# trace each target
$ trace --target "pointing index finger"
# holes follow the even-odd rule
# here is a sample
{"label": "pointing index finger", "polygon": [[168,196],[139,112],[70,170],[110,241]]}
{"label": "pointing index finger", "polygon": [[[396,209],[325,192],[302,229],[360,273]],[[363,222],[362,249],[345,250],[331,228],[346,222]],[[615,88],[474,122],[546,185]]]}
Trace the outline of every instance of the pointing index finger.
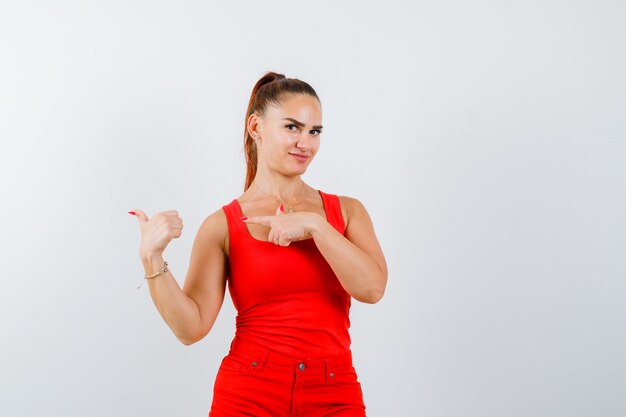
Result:
{"label": "pointing index finger", "polygon": [[271,220],[273,216],[251,216],[246,218],[242,218],[242,221],[246,223],[262,224],[267,226],[271,226]]}

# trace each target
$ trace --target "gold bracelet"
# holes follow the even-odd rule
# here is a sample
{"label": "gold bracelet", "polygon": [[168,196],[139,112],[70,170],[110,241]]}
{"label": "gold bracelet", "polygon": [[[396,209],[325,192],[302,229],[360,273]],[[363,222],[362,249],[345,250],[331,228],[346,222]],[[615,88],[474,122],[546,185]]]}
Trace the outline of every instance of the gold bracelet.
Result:
{"label": "gold bracelet", "polygon": [[145,276],[146,279],[149,279],[154,278],[159,275],[165,272],[167,272],[169,271],[167,267],[168,265],[167,261],[164,261],[164,266],[158,272],[153,275],[149,276]]}
{"label": "gold bracelet", "polygon": [[145,279],[151,279],[156,277],[161,274],[169,271],[167,261],[164,261],[164,266],[156,273],[150,276],[145,276],[144,280],[142,280],[140,285],[136,288],[138,289],[142,286]]}

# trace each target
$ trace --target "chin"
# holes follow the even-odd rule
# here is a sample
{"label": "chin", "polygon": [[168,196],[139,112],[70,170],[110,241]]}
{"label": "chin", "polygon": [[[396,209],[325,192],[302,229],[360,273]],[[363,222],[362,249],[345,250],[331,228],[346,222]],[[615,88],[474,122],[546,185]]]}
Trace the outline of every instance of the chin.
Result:
{"label": "chin", "polygon": [[297,170],[292,172],[294,176],[295,175],[304,175],[306,173],[307,169],[303,169],[301,170]]}
{"label": "chin", "polygon": [[285,170],[285,174],[289,176],[302,175],[306,173],[308,166],[302,168],[289,170]]}

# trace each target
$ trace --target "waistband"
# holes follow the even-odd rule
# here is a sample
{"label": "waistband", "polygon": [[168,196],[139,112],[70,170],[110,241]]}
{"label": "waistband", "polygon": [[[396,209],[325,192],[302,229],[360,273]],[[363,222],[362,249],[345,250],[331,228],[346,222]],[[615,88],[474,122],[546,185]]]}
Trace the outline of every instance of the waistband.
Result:
{"label": "waistband", "polygon": [[352,351],[348,350],[342,353],[322,358],[311,358],[305,357],[295,358],[282,355],[242,339],[236,336],[231,343],[229,355],[233,358],[245,361],[251,361],[265,365],[269,364],[277,367],[304,370],[304,369],[325,371],[330,368],[337,368],[345,366],[352,366]]}

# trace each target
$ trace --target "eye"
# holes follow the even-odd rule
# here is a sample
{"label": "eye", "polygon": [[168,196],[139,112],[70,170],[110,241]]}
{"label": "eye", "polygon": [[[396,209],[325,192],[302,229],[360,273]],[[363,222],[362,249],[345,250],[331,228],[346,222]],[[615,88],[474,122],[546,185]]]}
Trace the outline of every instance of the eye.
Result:
{"label": "eye", "polygon": [[297,128],[297,125],[293,124],[289,124],[284,127],[286,127],[290,130],[291,130],[290,127],[292,127],[292,126]]}
{"label": "eye", "polygon": [[316,136],[317,136],[321,134],[322,132],[322,130],[316,129],[312,130],[311,129],[311,133],[313,132],[317,132],[317,133],[313,135]]}

